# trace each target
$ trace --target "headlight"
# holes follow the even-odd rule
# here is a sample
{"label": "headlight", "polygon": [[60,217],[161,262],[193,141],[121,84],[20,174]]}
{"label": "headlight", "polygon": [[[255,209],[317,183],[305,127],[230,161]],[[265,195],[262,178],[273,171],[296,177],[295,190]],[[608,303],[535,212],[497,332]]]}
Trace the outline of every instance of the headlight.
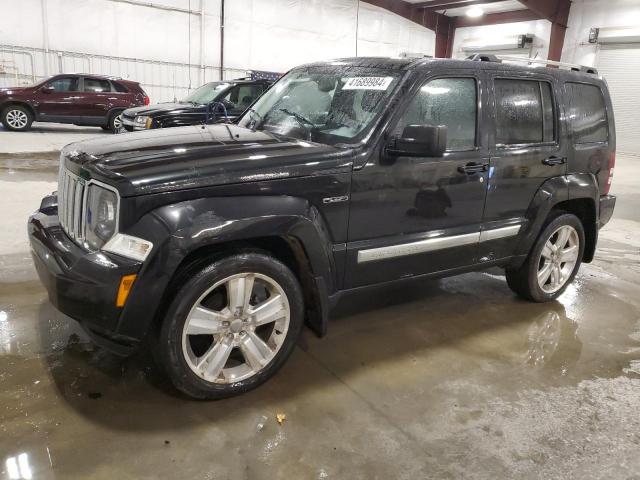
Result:
{"label": "headlight", "polygon": [[147,128],[147,129],[151,128],[153,120],[151,117],[142,115],[143,116],[136,116],[134,119],[134,123],[141,127]]}
{"label": "headlight", "polygon": [[95,184],[90,184],[87,193],[85,220],[86,229],[85,234],[85,240],[89,248],[93,250],[99,249],[117,232],[118,206],[118,198],[116,193],[112,191]]}

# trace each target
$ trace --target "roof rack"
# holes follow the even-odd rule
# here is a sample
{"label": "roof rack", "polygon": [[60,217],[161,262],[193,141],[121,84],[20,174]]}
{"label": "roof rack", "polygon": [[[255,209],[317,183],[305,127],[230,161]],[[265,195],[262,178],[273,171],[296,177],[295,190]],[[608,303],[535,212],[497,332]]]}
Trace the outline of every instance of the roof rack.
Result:
{"label": "roof rack", "polygon": [[550,65],[553,66],[568,68],[573,71],[598,75],[597,68],[564,62],[532,58],[526,58],[504,55],[497,56],[492,54],[483,54],[479,53],[467,57],[467,60],[475,61],[494,62],[501,63],[502,61],[519,62],[529,63],[529,65],[534,64]]}

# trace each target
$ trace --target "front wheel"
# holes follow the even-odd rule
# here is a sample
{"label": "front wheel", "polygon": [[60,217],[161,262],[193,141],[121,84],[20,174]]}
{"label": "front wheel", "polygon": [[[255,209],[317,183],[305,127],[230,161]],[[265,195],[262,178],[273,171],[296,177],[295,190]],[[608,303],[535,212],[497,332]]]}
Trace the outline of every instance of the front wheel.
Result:
{"label": "front wheel", "polygon": [[584,251],[585,237],[583,225],[579,218],[572,214],[560,213],[545,226],[524,264],[519,269],[507,269],[506,274],[507,283],[512,290],[519,295],[529,300],[537,302],[545,302],[555,299],[561,295],[574,278],[580,266]]}
{"label": "front wheel", "polygon": [[2,113],[1,121],[7,130],[16,131],[25,131],[29,130],[33,121],[33,116],[30,110],[20,105],[11,105],[5,109]]}
{"label": "front wheel", "polygon": [[216,399],[240,394],[258,386],[275,374],[292,352],[303,325],[303,298],[301,288],[295,276],[282,262],[268,255],[252,252],[233,255],[214,262],[190,276],[176,292],[160,330],[155,352],[168,376],[179,390],[192,397],[202,399]]}

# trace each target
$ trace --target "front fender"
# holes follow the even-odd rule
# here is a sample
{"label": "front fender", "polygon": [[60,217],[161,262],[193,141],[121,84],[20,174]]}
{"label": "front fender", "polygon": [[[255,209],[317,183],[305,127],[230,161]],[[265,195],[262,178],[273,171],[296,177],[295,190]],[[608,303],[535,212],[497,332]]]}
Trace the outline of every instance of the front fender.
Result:
{"label": "front fender", "polygon": [[[148,213],[125,233],[150,240],[154,245],[152,253],[143,265],[123,312],[118,328],[118,333],[136,338],[143,337],[155,315],[166,288],[182,262],[189,254],[201,248],[232,241],[238,241],[275,236],[296,239],[303,247],[315,276],[322,278],[329,291],[334,291],[336,282],[330,236],[319,211],[305,199],[289,196],[243,196],[239,197],[219,197],[191,200],[160,207]],[[130,318],[140,318],[138,322],[131,322]],[[149,308],[154,308],[152,316]]]}

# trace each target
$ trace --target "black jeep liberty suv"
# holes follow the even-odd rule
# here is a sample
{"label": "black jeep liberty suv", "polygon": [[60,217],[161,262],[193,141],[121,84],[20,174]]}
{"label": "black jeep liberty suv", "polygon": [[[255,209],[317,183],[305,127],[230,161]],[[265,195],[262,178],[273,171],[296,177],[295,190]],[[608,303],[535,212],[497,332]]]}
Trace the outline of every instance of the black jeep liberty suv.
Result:
{"label": "black jeep liberty suv", "polygon": [[593,69],[534,68],[507,64],[489,55],[464,60],[357,58],[305,65],[288,72],[233,124],[189,126],[69,144],[61,153],[58,192],[43,199],[40,209],[29,219],[29,232],[35,265],[55,307],[84,326],[96,343],[123,355],[147,340],[175,387],[195,398],[218,398],[246,392],[272,377],[290,355],[305,321],[319,336],[325,332],[331,307],[348,292],[428,276],[445,276],[497,266],[505,268],[507,284],[521,297],[540,303],[557,298],[572,281],[581,263],[593,260],[599,230],[612,216],[615,200],[609,193],[615,158],[615,135],[612,106],[606,85]]}

